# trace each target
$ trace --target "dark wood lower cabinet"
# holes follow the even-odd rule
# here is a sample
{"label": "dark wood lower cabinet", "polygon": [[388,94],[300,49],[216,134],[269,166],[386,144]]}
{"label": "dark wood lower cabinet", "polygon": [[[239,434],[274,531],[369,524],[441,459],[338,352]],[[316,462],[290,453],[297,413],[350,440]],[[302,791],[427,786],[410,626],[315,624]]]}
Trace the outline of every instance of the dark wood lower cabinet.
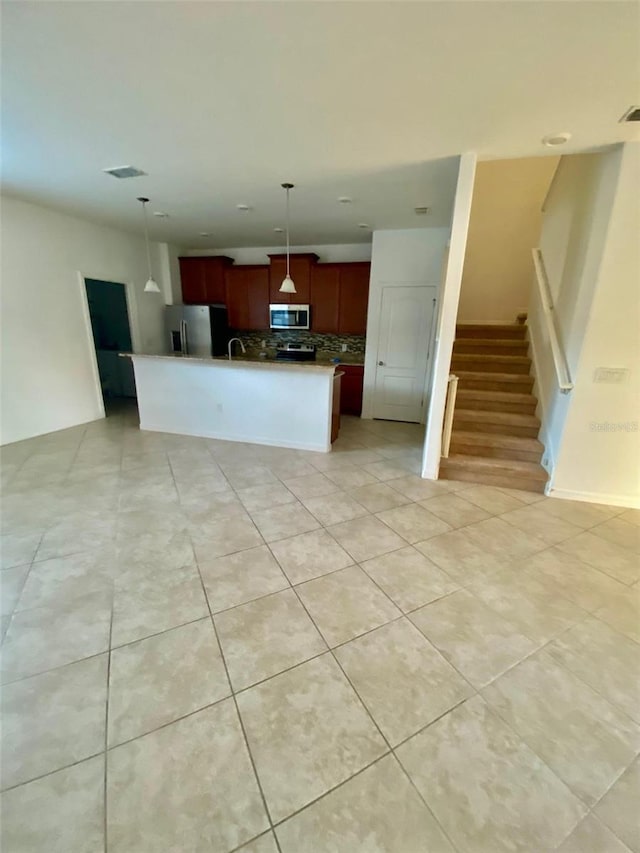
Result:
{"label": "dark wood lower cabinet", "polygon": [[344,374],[341,378],[340,403],[340,410],[342,414],[346,414],[360,416],[362,410],[363,388],[364,366],[360,365],[349,365],[341,364],[338,369]]}

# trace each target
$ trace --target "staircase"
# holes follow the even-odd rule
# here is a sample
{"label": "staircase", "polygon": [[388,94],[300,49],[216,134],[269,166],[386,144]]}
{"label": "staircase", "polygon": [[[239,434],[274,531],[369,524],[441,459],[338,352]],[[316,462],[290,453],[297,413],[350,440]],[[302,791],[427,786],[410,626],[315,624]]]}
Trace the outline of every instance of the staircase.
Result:
{"label": "staircase", "polygon": [[459,480],[543,493],[548,476],[540,464],[544,448],[537,438],[541,423],[535,415],[537,401],[531,392],[534,380],[530,375],[531,361],[528,354],[525,325],[458,325],[450,370],[459,377],[449,457],[441,460],[440,477],[444,479]]}

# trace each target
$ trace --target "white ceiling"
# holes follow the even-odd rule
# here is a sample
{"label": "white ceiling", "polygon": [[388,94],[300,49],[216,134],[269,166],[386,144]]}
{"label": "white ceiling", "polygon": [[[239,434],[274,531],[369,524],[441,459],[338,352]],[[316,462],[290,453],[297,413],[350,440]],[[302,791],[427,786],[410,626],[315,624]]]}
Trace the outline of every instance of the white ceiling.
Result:
{"label": "white ceiling", "polygon": [[[279,183],[292,180],[292,239],[294,243],[345,243],[371,239],[359,222],[379,228],[449,225],[458,153],[475,149],[482,159],[556,154],[539,142],[545,134],[569,130],[573,135],[563,154],[637,138],[637,126],[617,124],[628,106],[640,103],[637,2],[197,2],[3,2],[3,189],[13,194],[128,229],[140,228],[139,194],[151,197],[150,209],[167,211],[171,218],[152,221],[152,237],[188,247],[274,245],[274,227],[283,224],[284,194]],[[149,176],[119,181],[102,173],[103,168],[128,164],[143,168]],[[412,211],[416,205],[430,205],[432,214],[419,218]],[[340,195],[353,196],[353,205],[338,205]],[[237,203],[251,204],[253,211],[238,213]]]}

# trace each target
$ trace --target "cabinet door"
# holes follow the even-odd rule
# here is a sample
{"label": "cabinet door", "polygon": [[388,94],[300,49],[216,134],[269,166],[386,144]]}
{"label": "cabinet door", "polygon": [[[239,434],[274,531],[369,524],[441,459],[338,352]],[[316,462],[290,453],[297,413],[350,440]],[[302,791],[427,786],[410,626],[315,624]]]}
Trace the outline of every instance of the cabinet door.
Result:
{"label": "cabinet door", "polygon": [[338,333],[340,272],[339,266],[332,264],[321,264],[311,268],[310,295],[311,317],[311,330],[315,332],[330,333]]}
{"label": "cabinet door", "polygon": [[194,257],[181,257],[179,260],[181,280],[182,296],[184,304],[207,304],[205,285],[204,263],[202,258]]}
{"label": "cabinet door", "polygon": [[351,263],[340,265],[340,295],[338,332],[344,334],[366,335],[366,329],[370,268],[370,263]]}
{"label": "cabinet door", "polygon": [[235,329],[265,331],[269,328],[268,306],[269,292],[269,270],[267,266],[257,267],[247,265],[229,268],[225,272],[225,283],[226,295],[224,300],[227,306],[229,327]]}
{"label": "cabinet door", "polygon": [[225,272],[224,267],[220,259],[214,257],[212,258],[203,258],[203,276],[204,282],[205,300],[207,304],[218,303],[224,303],[226,298],[225,277]]}
{"label": "cabinet door", "polygon": [[249,328],[249,307],[246,272],[242,267],[233,267],[225,270],[225,299],[228,315],[228,324],[231,329],[243,330]]}
{"label": "cabinet door", "polygon": [[291,294],[283,293],[279,292],[279,288],[286,273],[286,260],[273,258],[271,261],[269,269],[269,303],[276,304],[289,303]]}
{"label": "cabinet door", "polygon": [[308,304],[310,300],[310,274],[311,264],[308,257],[297,258],[291,255],[290,262],[290,274],[296,288],[296,294],[281,293],[279,289],[286,274],[286,258],[272,258],[269,270],[269,282],[270,302],[276,304],[280,303],[303,304]]}
{"label": "cabinet door", "polygon": [[247,267],[245,275],[247,298],[247,319],[248,325],[244,328],[253,330],[264,331],[269,330],[269,267]]}
{"label": "cabinet door", "polygon": [[344,371],[341,381],[340,408],[341,413],[360,416],[362,410],[363,382],[364,368],[361,366],[340,365],[340,370]]}

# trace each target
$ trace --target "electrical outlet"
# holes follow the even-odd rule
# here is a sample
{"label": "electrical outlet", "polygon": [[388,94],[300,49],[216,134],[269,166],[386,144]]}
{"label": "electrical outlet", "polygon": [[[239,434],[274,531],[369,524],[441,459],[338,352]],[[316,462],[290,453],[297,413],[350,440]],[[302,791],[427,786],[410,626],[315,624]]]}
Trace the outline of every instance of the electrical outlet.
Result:
{"label": "electrical outlet", "polygon": [[341,346],[341,351],[346,353],[348,348],[346,343],[343,343]]}
{"label": "electrical outlet", "polygon": [[629,371],[625,368],[599,367],[594,372],[593,381],[596,383],[618,384],[626,382]]}
{"label": "electrical outlet", "polygon": [[261,348],[264,350],[266,347],[266,342],[267,341],[263,340],[261,342]]}

